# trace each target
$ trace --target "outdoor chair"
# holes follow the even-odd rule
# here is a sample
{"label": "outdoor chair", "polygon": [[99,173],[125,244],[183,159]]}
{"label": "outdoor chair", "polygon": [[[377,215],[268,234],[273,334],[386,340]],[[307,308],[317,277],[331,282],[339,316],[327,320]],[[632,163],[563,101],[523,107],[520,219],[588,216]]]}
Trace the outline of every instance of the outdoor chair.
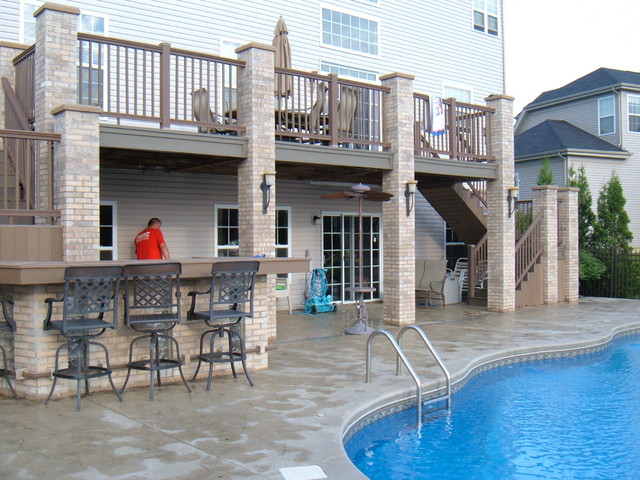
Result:
{"label": "outdoor chair", "polygon": [[354,123],[358,105],[357,91],[352,87],[342,85],[340,88],[340,96],[337,113],[338,117],[337,128],[339,136],[345,138],[352,138],[354,134]]}
{"label": "outdoor chair", "polygon": [[[169,334],[181,318],[180,297],[180,286],[181,264],[174,262],[151,264],[146,263],[126,265],[124,271],[125,292],[124,296],[125,324],[134,330],[145,334],[133,339],[130,345],[127,376],[121,390],[121,394],[125,390],[132,370],[149,371],[150,400],[154,400],[154,376],[156,376],[158,385],[161,385],[161,371],[177,368],[187,390],[191,392],[183,373],[179,345],[177,340]],[[145,342],[148,358],[134,360],[135,347],[140,342]],[[171,346],[175,357],[171,358]],[[167,353],[162,352],[166,347]]]}
{"label": "outdoor chair", "polygon": [[[206,87],[203,87],[192,92],[192,107],[193,115],[196,121],[211,124],[221,124],[230,123],[230,121],[225,121],[225,118],[213,112],[210,107],[210,96]],[[235,134],[237,133],[233,130],[217,127],[198,126],[198,132],[203,133]]]}
{"label": "outdoor chair", "polygon": [[[9,298],[0,298],[0,305],[1,303],[4,319],[4,323],[0,323],[0,332],[15,332],[16,328],[16,325],[9,307],[13,305],[13,301]],[[10,378],[11,372],[8,365],[6,351],[4,347],[0,344],[0,350],[2,353],[2,358],[3,362],[0,371],[0,378],[6,378],[7,384],[15,399],[19,398],[13,386]]]}
{"label": "outdoor chair", "polygon": [[445,295],[444,290],[446,282],[449,277],[446,274],[442,280],[431,281],[429,285],[428,294],[428,299],[427,301],[429,305],[434,305],[434,301],[437,300],[441,301],[441,305],[444,309],[445,305]]}
{"label": "outdoor chair", "polygon": [[[192,380],[195,380],[199,372],[202,362],[210,363],[206,391],[210,390],[212,379],[214,363],[229,363],[234,377],[237,378],[234,362],[241,362],[244,374],[252,387],[253,383],[247,371],[245,341],[243,335],[243,320],[254,316],[254,293],[255,279],[259,266],[259,261],[235,261],[229,262],[213,263],[211,273],[211,284],[209,290],[205,292],[192,291],[187,294],[191,297],[191,305],[186,318],[191,321],[203,321],[211,328],[201,335],[197,367]],[[215,345],[215,337],[224,338],[226,334],[228,341],[228,351],[216,350]],[[203,311],[196,311],[198,296],[206,296],[207,304],[207,309]],[[205,342],[209,335],[208,348],[205,348]]]}
{"label": "outdoor chair", "polygon": [[292,309],[290,293],[290,285],[288,277],[276,277],[276,298],[286,298],[288,305],[289,311],[289,315],[293,314],[292,313]]}
{"label": "outdoor chair", "polygon": [[[64,295],[60,298],[45,298],[48,309],[47,316],[44,322],[44,330],[57,330],[68,340],[56,350],[53,384],[45,405],[49,402],[56,387],[58,378],[76,380],[76,410],[80,411],[81,382],[85,383],[85,393],[89,395],[89,379],[107,376],[117,399],[122,400],[113,383],[108,351],[104,345],[92,340],[108,330],[117,328],[118,295],[123,269],[118,266],[96,266],[92,267],[68,267],[65,271]],[[105,356],[105,364],[91,365],[90,351],[92,346],[102,349]],[[52,320],[54,303],[62,303],[62,319]],[[68,350],[68,365],[62,369],[60,365],[60,355],[63,350]]]}

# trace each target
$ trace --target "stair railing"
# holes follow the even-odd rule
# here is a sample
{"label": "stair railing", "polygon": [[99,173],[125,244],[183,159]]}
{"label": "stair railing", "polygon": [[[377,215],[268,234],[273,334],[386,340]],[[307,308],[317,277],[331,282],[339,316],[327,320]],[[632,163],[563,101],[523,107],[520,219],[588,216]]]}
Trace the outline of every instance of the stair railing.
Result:
{"label": "stair railing", "polygon": [[476,296],[476,288],[488,277],[488,236],[486,233],[476,245],[470,245],[468,251],[468,297],[472,298]]}
{"label": "stair railing", "polygon": [[543,253],[544,249],[542,242],[541,222],[545,212],[540,212],[529,227],[518,241],[515,248],[515,287],[518,288],[526,276]]}

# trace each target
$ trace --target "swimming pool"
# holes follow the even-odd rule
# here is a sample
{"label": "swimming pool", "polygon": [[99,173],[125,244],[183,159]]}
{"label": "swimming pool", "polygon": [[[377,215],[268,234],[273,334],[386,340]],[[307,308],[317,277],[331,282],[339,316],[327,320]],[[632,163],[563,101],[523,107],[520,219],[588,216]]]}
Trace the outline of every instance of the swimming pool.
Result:
{"label": "swimming pool", "polygon": [[450,411],[437,410],[425,415],[425,423],[417,429],[415,408],[388,416],[363,428],[351,437],[344,447],[352,462],[372,480],[426,479],[430,480],[580,479],[640,479],[640,336],[625,336],[612,342],[608,349],[568,359],[527,362],[499,368],[474,376],[452,399]]}

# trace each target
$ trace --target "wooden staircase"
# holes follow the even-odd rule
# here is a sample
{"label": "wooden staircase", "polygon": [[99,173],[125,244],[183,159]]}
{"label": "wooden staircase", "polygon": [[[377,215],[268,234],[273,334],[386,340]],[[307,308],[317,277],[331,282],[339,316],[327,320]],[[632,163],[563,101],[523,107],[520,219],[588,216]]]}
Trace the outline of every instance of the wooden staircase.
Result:
{"label": "wooden staircase", "polygon": [[463,183],[443,182],[424,183],[420,182],[417,188],[429,203],[456,233],[461,240],[468,244],[477,244],[487,232],[487,220],[484,206],[472,190],[464,187]]}

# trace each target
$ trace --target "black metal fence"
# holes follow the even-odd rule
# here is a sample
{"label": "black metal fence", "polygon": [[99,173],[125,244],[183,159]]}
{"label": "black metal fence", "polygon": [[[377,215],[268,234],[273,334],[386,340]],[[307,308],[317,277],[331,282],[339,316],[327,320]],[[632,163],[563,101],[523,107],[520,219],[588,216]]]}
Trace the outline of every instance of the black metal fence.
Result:
{"label": "black metal fence", "polygon": [[601,263],[604,268],[600,277],[596,280],[590,280],[586,281],[581,278],[580,289],[580,294],[587,296],[595,296],[615,298],[625,298],[640,299],[640,254],[636,253],[619,252],[614,249],[610,250],[591,250],[587,250],[595,259]]}

